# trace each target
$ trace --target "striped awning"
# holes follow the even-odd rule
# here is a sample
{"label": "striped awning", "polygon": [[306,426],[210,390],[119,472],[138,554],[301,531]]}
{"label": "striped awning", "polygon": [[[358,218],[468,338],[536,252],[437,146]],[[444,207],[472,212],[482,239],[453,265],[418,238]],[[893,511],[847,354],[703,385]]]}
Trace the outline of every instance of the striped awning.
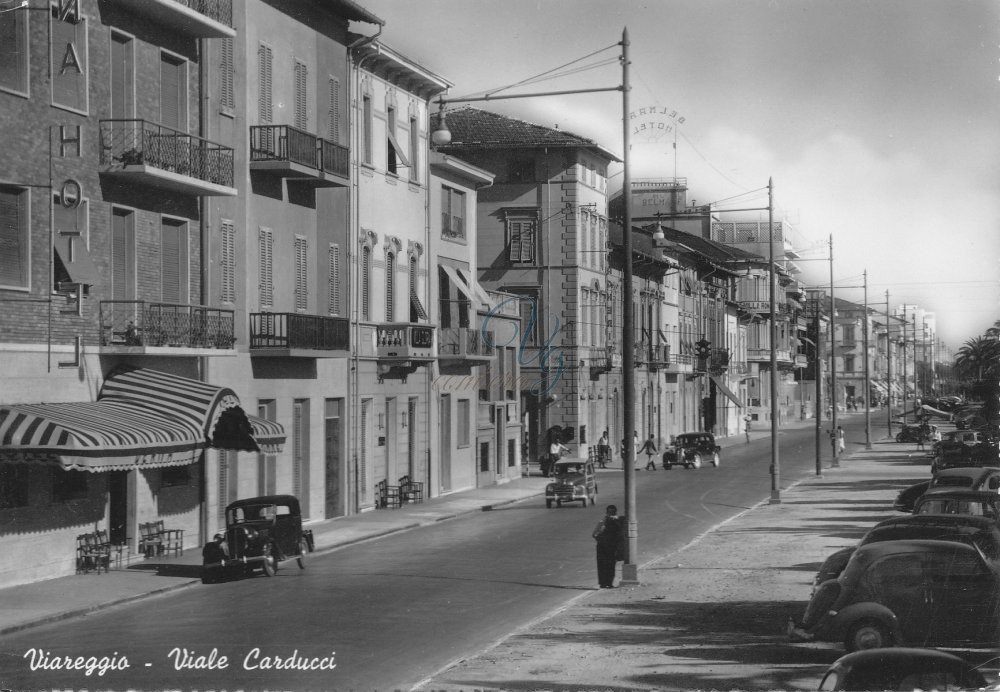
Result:
{"label": "striped awning", "polygon": [[284,440],[284,429],[275,423],[255,427],[240,407],[238,397],[231,389],[158,371],[124,366],[114,371],[107,377],[96,402],[25,404],[0,406],[0,462],[50,462],[68,469],[102,471],[189,464],[197,460],[202,450],[207,447],[244,451],[262,451],[254,435],[259,431],[264,445],[271,449]]}
{"label": "striped awning", "polygon": [[259,447],[261,452],[268,454],[275,454],[280,452],[286,440],[286,435],[283,426],[275,422],[251,415],[246,415],[252,430],[252,437]]}

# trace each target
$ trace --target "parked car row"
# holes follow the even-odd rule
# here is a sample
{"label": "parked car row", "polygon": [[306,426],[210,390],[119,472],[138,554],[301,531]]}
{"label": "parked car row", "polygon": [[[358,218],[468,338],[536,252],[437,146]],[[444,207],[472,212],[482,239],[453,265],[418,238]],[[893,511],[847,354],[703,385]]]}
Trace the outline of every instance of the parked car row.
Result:
{"label": "parked car row", "polygon": [[[892,517],[875,524],[856,545],[836,551],[823,562],[815,576],[812,595],[801,621],[788,623],[792,640],[840,642],[847,651],[893,647],[942,647],[995,648],[1000,640],[1000,465],[994,466],[959,466],[939,470],[928,480],[905,489],[896,497],[895,508],[913,515]],[[832,680],[821,689],[852,689]],[[834,678],[843,678],[844,670]]]}

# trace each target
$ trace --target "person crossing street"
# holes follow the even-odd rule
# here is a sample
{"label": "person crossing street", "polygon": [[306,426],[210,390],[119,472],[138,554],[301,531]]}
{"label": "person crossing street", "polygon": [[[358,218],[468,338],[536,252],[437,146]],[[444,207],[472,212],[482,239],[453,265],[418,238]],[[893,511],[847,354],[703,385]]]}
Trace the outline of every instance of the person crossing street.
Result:
{"label": "person crossing street", "polygon": [[640,451],[646,453],[647,457],[647,463],[644,470],[655,470],[656,466],[654,458],[658,451],[655,442],[655,436],[652,433],[643,445]]}

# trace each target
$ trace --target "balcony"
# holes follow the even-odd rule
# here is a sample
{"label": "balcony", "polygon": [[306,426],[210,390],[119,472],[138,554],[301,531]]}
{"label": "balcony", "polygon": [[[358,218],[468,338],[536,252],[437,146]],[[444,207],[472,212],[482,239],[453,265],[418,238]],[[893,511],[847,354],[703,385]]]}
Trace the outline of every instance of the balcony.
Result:
{"label": "balcony", "polygon": [[138,183],[195,196],[235,196],[232,149],[195,136],[143,120],[100,120],[101,173],[128,183]]}
{"label": "balcony", "polygon": [[488,330],[484,336],[481,328],[440,328],[439,333],[439,341],[438,350],[439,360],[443,362],[451,362],[462,361],[474,364],[479,364],[491,361],[495,357],[496,352],[493,346],[495,339],[494,332]]}
{"label": "balcony", "polygon": [[233,348],[235,339],[233,311],[198,305],[151,303],[144,301],[101,301],[99,306],[100,320],[100,353],[176,355],[235,355]]}
{"label": "balcony", "polygon": [[601,374],[610,372],[614,369],[620,369],[622,366],[622,355],[611,348],[599,348],[591,348],[589,360],[591,377],[596,378]]}
{"label": "balcony", "polygon": [[656,370],[664,368],[670,364],[670,350],[668,345],[664,344],[657,344],[650,347],[648,359],[648,366],[650,370]]}
{"label": "balcony", "polygon": [[[747,348],[747,360],[752,362],[769,363],[771,351],[766,348]],[[779,348],[775,350],[776,361],[780,365],[789,365],[794,362],[792,350]]]}
{"label": "balcony", "polygon": [[236,32],[232,27],[232,0],[144,0],[140,3],[133,0],[111,0],[116,4],[135,15],[168,27],[190,38],[236,37]]}
{"label": "balcony", "polygon": [[317,358],[346,357],[349,347],[349,320],[341,318],[293,313],[250,313],[250,353],[254,356],[303,357]]}
{"label": "balcony", "polygon": [[708,364],[710,369],[714,372],[721,372],[726,370],[729,368],[730,360],[730,354],[728,348],[716,348],[711,350]]}
{"label": "balcony", "polygon": [[346,187],[349,183],[349,149],[294,127],[286,125],[266,125],[250,127],[250,170],[324,187]]}
{"label": "balcony", "polygon": [[376,354],[379,359],[387,362],[398,361],[431,361],[435,360],[434,351],[434,336],[435,328],[431,326],[406,323],[390,323],[377,325],[375,331]]}

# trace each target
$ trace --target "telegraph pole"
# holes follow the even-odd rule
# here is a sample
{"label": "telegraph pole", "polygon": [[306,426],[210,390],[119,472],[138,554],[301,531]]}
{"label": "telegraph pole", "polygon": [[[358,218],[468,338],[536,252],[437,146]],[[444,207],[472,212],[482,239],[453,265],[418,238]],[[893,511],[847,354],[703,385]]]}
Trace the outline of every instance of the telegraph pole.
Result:
{"label": "telegraph pole", "polygon": [[836,329],[835,314],[836,316],[833,272],[833,248],[832,233],[829,238],[830,282],[830,343],[831,347],[830,360],[831,389],[830,393],[831,405],[831,438],[833,451],[831,467],[839,468],[837,430],[837,391],[836,368]]}
{"label": "telegraph pole", "polygon": [[865,444],[866,450],[872,449],[871,436],[870,401],[870,392],[871,386],[870,379],[869,362],[870,358],[869,351],[869,324],[868,301],[868,291],[867,270],[864,270],[864,311],[863,334],[864,368],[864,374],[865,390],[864,395],[865,417]]}

